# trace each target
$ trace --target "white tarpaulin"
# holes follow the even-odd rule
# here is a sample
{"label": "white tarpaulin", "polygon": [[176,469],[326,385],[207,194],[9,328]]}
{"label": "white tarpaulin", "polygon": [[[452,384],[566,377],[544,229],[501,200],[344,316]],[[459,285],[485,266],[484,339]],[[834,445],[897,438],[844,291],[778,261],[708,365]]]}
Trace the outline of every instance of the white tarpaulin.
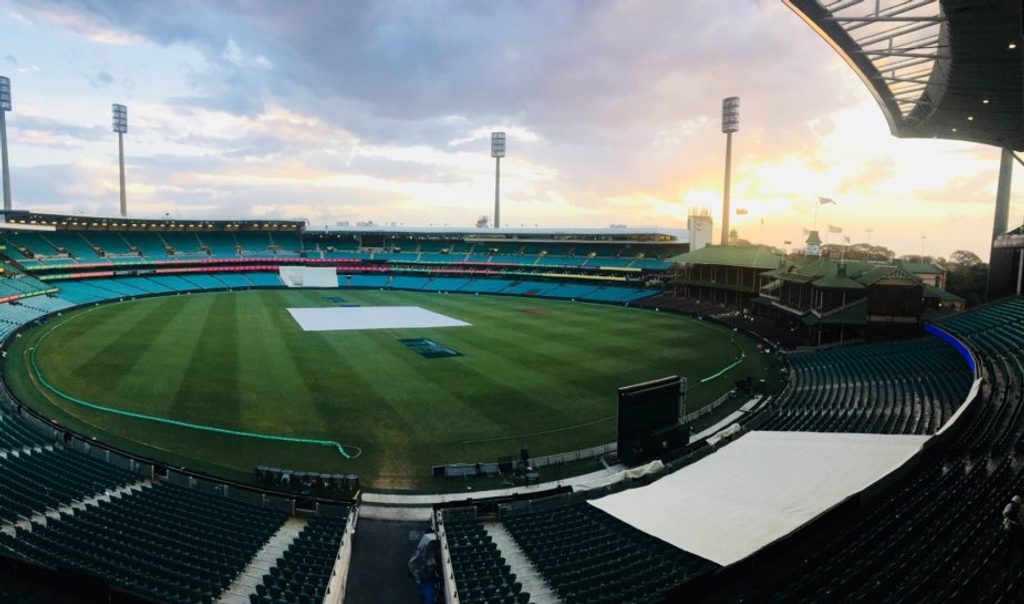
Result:
{"label": "white tarpaulin", "polygon": [[664,463],[660,460],[655,460],[644,465],[620,471],[593,481],[577,484],[572,488],[576,491],[584,491],[602,488],[616,483],[626,479],[638,479],[647,475],[659,473],[664,470]]}
{"label": "white tarpaulin", "polygon": [[755,431],[744,435],[720,450],[649,485],[593,500],[589,503],[634,527],[684,550],[724,565],[738,561],[793,531],[897,468],[921,448],[929,436]]}
{"label": "white tarpaulin", "polygon": [[298,266],[279,266],[279,275],[283,283],[288,287],[302,287],[304,267]]}
{"label": "white tarpaulin", "polygon": [[428,328],[466,326],[471,324],[418,307],[404,306],[381,306],[379,307],[331,307],[309,308],[291,308],[287,310],[305,331],[362,330],[400,328]]}
{"label": "white tarpaulin", "polygon": [[335,267],[280,266],[279,274],[286,287],[327,288],[335,288],[339,286]]}

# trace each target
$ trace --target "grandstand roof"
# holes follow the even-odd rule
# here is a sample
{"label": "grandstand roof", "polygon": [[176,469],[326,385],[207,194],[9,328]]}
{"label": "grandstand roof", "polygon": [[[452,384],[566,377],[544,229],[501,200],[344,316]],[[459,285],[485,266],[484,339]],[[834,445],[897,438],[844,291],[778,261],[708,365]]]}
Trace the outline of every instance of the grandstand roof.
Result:
{"label": "grandstand roof", "polygon": [[1018,0],[786,0],[786,4],[820,34],[856,72],[877,100],[893,135],[900,137],[956,139],[1024,150],[1024,40],[1022,34],[1022,4]]}
{"label": "grandstand roof", "polygon": [[760,245],[709,245],[699,250],[668,258],[669,262],[684,264],[702,264],[731,266],[747,268],[774,269],[779,267],[784,258],[783,254],[771,247]]}
{"label": "grandstand roof", "polygon": [[544,239],[571,239],[578,237],[590,239],[601,238],[609,238],[613,240],[635,240],[664,241],[684,244],[690,240],[688,230],[657,227],[618,227],[596,228],[550,227],[491,228],[377,225],[338,225],[332,226],[326,225],[323,229],[310,228],[306,230],[311,234],[343,234],[350,233],[396,235],[432,235],[442,237],[456,237],[483,240],[527,239],[531,238]]}
{"label": "grandstand roof", "polygon": [[531,239],[547,241],[554,239],[565,241],[581,240],[593,241],[680,244],[689,242],[688,230],[650,227],[573,228],[551,227],[488,229],[445,227],[388,226],[378,225],[338,226],[323,229],[307,229],[307,220],[285,220],[253,217],[233,219],[193,219],[168,217],[156,218],[89,216],[70,214],[51,214],[20,210],[0,211],[0,228],[32,230],[52,229],[93,230],[182,230],[190,231],[215,230],[303,231],[313,235],[342,234],[377,234],[391,236],[400,235],[500,241],[510,240],[527,241]]}
{"label": "grandstand roof", "polygon": [[72,214],[53,214],[19,210],[0,211],[4,228],[36,230],[40,227],[51,227],[63,229],[88,230],[194,230],[273,230],[294,231],[301,230],[305,225],[305,220],[288,220],[252,218],[207,220],[203,219],[181,219],[169,217],[156,218],[87,216]]}

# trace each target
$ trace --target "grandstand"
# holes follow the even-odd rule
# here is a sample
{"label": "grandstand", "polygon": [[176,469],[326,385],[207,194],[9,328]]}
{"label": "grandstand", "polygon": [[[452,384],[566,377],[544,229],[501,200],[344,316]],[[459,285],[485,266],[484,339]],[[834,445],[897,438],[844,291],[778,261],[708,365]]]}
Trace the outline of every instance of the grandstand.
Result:
{"label": "grandstand", "polygon": [[[748,317],[774,322],[776,326],[794,333],[805,342],[818,345],[864,339],[873,340],[919,335],[922,323],[962,309],[963,300],[941,288],[944,283],[944,271],[934,265],[922,263],[859,261],[822,257],[809,244],[807,252],[786,255],[768,246],[742,245],[709,245],[699,250],[682,254],[671,259],[678,266],[669,280],[672,293],[683,302],[665,302],[679,309],[688,304],[694,305],[694,312],[704,314],[707,306],[720,308],[717,314],[724,315],[729,311]],[[816,231],[808,239],[817,239]]]}

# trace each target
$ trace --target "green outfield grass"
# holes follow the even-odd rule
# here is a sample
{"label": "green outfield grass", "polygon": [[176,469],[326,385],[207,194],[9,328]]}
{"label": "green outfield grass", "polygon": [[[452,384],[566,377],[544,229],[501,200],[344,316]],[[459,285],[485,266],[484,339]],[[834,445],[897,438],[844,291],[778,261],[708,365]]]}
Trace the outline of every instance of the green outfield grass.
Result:
{"label": "green outfield grass", "polygon": [[[18,338],[8,350],[5,379],[18,398],[60,422],[112,444],[166,461],[238,479],[249,478],[255,464],[362,475],[365,484],[380,488],[423,488],[430,485],[430,465],[451,462],[492,461],[503,455],[516,455],[522,442],[536,455],[570,451],[615,440],[616,389],[620,386],[676,373],[690,378],[689,411],[721,396],[741,376],[762,377],[765,360],[748,338],[715,325],[646,310],[537,299],[370,290],[265,290],[157,297],[70,312]],[[285,310],[290,307],[330,306],[330,295],[365,306],[416,305],[473,324],[469,327],[318,332],[304,332]],[[357,459],[346,459],[330,446],[278,442],[214,433],[111,414],[77,405],[41,387],[30,366],[33,348],[42,377],[56,389],[85,401],[132,412],[229,429],[334,441],[363,450]],[[454,357],[426,359],[398,341],[403,338],[428,338],[462,354]],[[700,383],[743,355],[746,360],[720,377]]]}

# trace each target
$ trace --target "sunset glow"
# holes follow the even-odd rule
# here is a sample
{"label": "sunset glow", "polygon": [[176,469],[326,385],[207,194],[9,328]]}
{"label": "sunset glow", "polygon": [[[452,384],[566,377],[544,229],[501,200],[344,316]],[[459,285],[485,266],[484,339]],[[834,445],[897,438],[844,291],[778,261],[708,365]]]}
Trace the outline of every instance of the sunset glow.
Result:
{"label": "sunset glow", "polygon": [[[0,3],[0,74],[12,79],[14,109],[8,116],[14,207],[48,212],[117,213],[117,147],[108,122],[111,102],[128,104],[131,125],[125,140],[129,207],[138,216],[228,217],[246,215],[307,218],[315,225],[371,220],[382,224],[471,226],[493,203],[493,165],[488,148],[491,130],[508,132],[508,157],[502,162],[503,226],[607,226],[613,223],[682,229],[689,209],[707,207],[720,225],[724,143],[717,121],[722,97],[741,96],[741,126],[734,138],[732,207],[748,210],[730,221],[743,239],[780,246],[814,225],[818,196],[837,200],[817,213],[818,228],[837,225],[855,242],[870,241],[903,253],[945,255],[960,248],[988,256],[999,149],[951,141],[895,139],[867,89],[830,47],[780,2],[665,2],[303,4],[292,8],[279,3],[176,3],[173,15],[164,4],[134,2],[121,6],[17,1]],[[1019,186],[1012,196],[1011,225],[1020,224],[1024,198]]]}

